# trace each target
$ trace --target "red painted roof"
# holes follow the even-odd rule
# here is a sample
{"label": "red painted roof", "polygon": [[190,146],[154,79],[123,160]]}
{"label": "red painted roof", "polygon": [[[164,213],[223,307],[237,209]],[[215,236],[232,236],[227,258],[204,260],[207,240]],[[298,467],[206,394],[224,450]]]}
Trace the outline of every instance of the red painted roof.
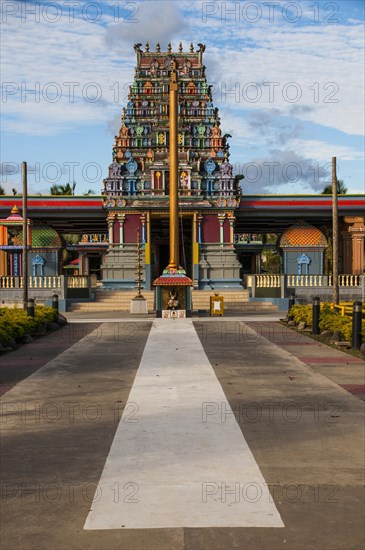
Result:
{"label": "red painted roof", "polygon": [[280,247],[301,247],[305,246],[310,247],[314,246],[316,247],[320,246],[324,247],[328,245],[322,232],[317,228],[309,225],[307,226],[293,226],[286,230],[282,236],[280,242]]}
{"label": "red painted roof", "polygon": [[[269,198],[260,197],[250,198],[249,196],[241,198],[240,205],[240,210],[247,209],[263,209],[267,208],[274,209],[298,208],[307,208],[332,209],[332,197],[323,197],[319,195],[308,198],[297,197],[289,198],[277,197],[273,196]],[[354,197],[352,198],[338,197],[338,205],[339,209],[346,207],[354,207],[365,208],[365,197]]]}
{"label": "red painted roof", "polygon": [[[47,208],[56,209],[65,208],[76,209],[81,208],[102,210],[102,202],[101,197],[78,197],[72,196],[68,197],[64,196],[58,196],[38,197],[28,196],[28,208],[34,209]],[[22,208],[22,197],[8,197],[4,196],[0,198],[3,202],[3,206],[10,202],[18,207]]]}
{"label": "red painted roof", "polygon": [[177,276],[161,276],[154,281],[153,286],[192,286],[193,282],[190,278],[184,275],[181,275]]}

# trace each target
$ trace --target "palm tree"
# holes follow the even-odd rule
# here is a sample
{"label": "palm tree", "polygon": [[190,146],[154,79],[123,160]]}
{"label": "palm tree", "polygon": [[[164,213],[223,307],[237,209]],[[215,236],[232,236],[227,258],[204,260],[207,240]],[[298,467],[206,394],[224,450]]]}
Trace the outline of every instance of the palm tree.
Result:
{"label": "palm tree", "polygon": [[[348,188],[345,185],[343,180],[340,180],[336,179],[337,185],[337,193],[340,194],[345,194],[348,192]],[[325,194],[332,195],[332,184],[328,184],[324,189],[321,194]]]}
{"label": "palm tree", "polygon": [[67,245],[72,245],[74,246],[80,242],[82,237],[80,234],[62,234],[62,237],[64,241],[65,245],[62,252],[62,258],[64,263],[67,262],[70,256],[69,250],[67,250]]}
{"label": "palm tree", "polygon": [[83,193],[84,196],[95,195],[95,191],[93,189],[89,189],[88,191]]}
{"label": "palm tree", "polygon": [[5,195],[6,193],[5,194],[5,190],[0,184],[0,195]]}
{"label": "palm tree", "polygon": [[76,182],[73,182],[72,187],[70,183],[68,183],[65,185],[53,185],[50,190],[52,196],[53,195],[74,195],[76,184]]}

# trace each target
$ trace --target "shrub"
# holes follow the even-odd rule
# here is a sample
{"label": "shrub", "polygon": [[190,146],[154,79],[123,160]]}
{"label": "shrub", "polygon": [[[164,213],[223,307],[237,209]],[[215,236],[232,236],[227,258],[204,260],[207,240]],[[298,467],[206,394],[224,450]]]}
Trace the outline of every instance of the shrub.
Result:
{"label": "shrub", "polygon": [[296,324],[299,324],[300,322],[304,322],[308,325],[312,325],[312,306],[310,305],[301,305],[297,304],[299,305],[294,305],[290,310],[289,315],[292,316]]}
{"label": "shrub", "polygon": [[320,317],[319,327],[321,331],[325,330],[329,330],[332,332],[338,331],[343,338],[351,340],[352,328],[352,318],[347,316],[341,316],[339,312],[333,312],[321,314]]}
{"label": "shrub", "polygon": [[[352,335],[352,316],[341,316],[340,312],[331,309],[329,304],[324,304],[320,311],[320,316],[319,327],[321,331],[326,330],[333,332],[338,331],[341,337],[347,341],[351,341]],[[294,321],[298,324],[303,321],[308,325],[312,325],[312,305],[298,305],[293,306],[290,310],[289,314],[292,316]],[[365,341],[365,319],[362,322],[362,341]]]}
{"label": "shrub", "polygon": [[19,341],[27,334],[34,335],[38,327],[45,323],[48,323],[57,320],[57,312],[52,308],[44,306],[35,306],[35,318],[28,317],[26,310],[18,308],[10,308],[6,307],[0,308],[0,344],[7,345],[11,339]]}

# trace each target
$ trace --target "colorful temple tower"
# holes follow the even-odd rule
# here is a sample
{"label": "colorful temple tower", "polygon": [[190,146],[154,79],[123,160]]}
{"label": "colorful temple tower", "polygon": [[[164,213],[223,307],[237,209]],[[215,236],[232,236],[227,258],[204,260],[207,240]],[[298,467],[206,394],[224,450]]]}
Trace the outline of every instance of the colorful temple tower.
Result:
{"label": "colorful temple tower", "polygon": [[211,87],[207,83],[203,61],[204,45],[199,44],[196,51],[191,43],[189,52],[184,52],[181,43],[178,52],[172,52],[170,43],[166,52],[162,52],[158,43],[154,52],[150,52],[148,42],[142,52],[140,43],[134,46],[137,57],[134,82],[130,88],[127,106],[122,111],[122,125],[113,146],[113,162],[109,167],[109,173],[103,184],[103,205],[106,210],[109,235],[109,249],[103,267],[103,285],[107,288],[134,288],[137,251],[137,231],[140,230],[144,252],[144,287],[150,289],[153,282],[168,264],[169,233],[169,90],[173,60],[176,64],[178,77],[178,157],[180,245],[180,263],[197,289],[240,286],[240,265],[234,250],[234,210],[239,207],[240,193],[238,179],[234,177],[229,159],[228,134],[222,135],[219,114],[212,101]]}

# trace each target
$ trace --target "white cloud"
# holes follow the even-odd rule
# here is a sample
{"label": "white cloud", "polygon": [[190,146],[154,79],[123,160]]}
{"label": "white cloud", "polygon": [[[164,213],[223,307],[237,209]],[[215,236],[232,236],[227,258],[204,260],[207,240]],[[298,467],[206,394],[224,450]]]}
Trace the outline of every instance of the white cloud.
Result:
{"label": "white cloud", "polygon": [[242,181],[244,193],[248,194],[259,193],[291,193],[295,189],[300,188],[302,193],[308,192],[313,193],[320,192],[324,187],[326,179],[328,176],[328,168],[315,162],[314,159],[301,153],[299,154],[294,150],[289,149],[281,150],[271,150],[267,156],[255,158],[244,164],[240,167],[240,171],[246,178]]}
{"label": "white cloud", "polygon": [[109,25],[106,34],[106,42],[109,47],[120,49],[126,46],[125,44],[141,43],[145,44],[147,40],[150,44],[151,50],[155,49],[155,44],[159,42],[163,51],[167,49],[167,41],[174,39],[175,43],[178,39],[183,40],[184,36],[185,21],[181,11],[179,2],[167,0],[155,0],[152,2],[142,2],[138,4],[138,10],[135,15],[136,23],[132,23],[122,22],[115,25]]}
{"label": "white cloud", "polygon": [[330,160],[333,157],[337,157],[343,161],[356,160],[362,160],[364,157],[364,153],[350,147],[317,140],[307,140],[300,139],[296,140],[292,140],[290,145],[294,149],[300,151],[304,155],[310,155],[315,160],[321,162]]}

